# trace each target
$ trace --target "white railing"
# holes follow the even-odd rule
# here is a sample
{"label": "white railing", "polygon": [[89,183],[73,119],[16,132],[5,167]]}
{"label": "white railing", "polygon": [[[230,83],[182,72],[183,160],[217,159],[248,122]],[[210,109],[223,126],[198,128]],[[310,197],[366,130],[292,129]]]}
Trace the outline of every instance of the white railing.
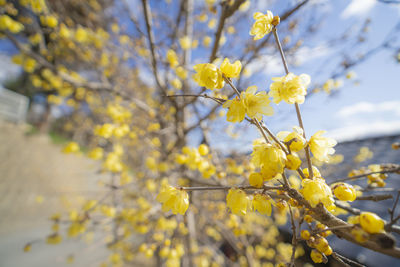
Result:
{"label": "white railing", "polygon": [[25,96],[15,92],[11,91],[0,86],[0,116],[5,119],[13,122],[18,123],[25,122],[29,104],[29,99]]}

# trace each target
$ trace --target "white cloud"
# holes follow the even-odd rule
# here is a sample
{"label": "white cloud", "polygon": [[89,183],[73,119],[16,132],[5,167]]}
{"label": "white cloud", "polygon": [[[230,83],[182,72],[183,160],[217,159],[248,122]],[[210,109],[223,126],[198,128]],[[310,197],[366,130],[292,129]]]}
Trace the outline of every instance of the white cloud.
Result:
{"label": "white cloud", "polygon": [[347,5],[347,6],[341,14],[341,18],[346,19],[350,17],[357,16],[362,16],[366,14],[374,7],[377,2],[376,0],[352,0],[350,4]]}
{"label": "white cloud", "polygon": [[[261,55],[256,59],[251,62],[247,67],[250,71],[252,73],[262,72],[266,75],[275,75],[282,74],[284,70],[282,62],[278,52],[275,54],[267,54]],[[323,44],[313,47],[305,46],[299,49],[294,57],[295,65],[298,66],[305,64],[311,61],[325,56],[332,52],[332,49]]]}
{"label": "white cloud", "polygon": [[250,63],[247,67],[247,68],[251,73],[255,73],[260,72],[260,71],[266,75],[273,75],[282,74],[284,70],[283,65],[281,59],[278,54],[274,55],[266,54],[268,55],[262,55],[258,57]]}
{"label": "white cloud", "polygon": [[314,47],[304,46],[297,50],[295,56],[296,64],[306,64],[306,63],[318,58],[324,57],[333,52],[331,48],[324,44],[319,45]]}
{"label": "white cloud", "polygon": [[342,108],[338,111],[337,116],[342,118],[346,118],[350,116],[359,115],[357,114],[373,113],[375,114],[383,112],[390,112],[392,116],[393,115],[396,116],[400,116],[400,101],[386,101],[384,102],[378,103],[364,102],[360,102],[350,106],[346,106]]}
{"label": "white cloud", "polygon": [[387,136],[388,135],[400,134],[400,121],[386,121],[388,122],[380,121],[371,122],[356,124],[349,126],[344,127],[329,131],[326,136],[332,137],[340,142],[355,140],[371,137]]}

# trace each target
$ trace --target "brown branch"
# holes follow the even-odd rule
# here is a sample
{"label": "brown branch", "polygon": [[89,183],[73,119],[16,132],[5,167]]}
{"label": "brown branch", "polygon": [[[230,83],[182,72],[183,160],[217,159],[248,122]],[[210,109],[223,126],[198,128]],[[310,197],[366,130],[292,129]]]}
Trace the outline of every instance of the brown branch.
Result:
{"label": "brown branch", "polygon": [[385,194],[381,195],[377,195],[363,196],[357,197],[356,200],[367,200],[374,201],[376,202],[385,200],[390,199],[394,198],[393,197],[392,195],[388,194]]}
{"label": "brown branch", "polygon": [[389,210],[391,221],[392,223],[394,220],[394,213],[398,203],[400,194],[400,189],[397,193],[396,199],[395,200],[393,204],[393,207],[390,209]]}
{"label": "brown branch", "polygon": [[142,0],[142,5],[144,13],[146,27],[147,33],[147,38],[150,49],[151,55],[151,62],[153,74],[157,84],[160,90],[165,91],[165,89],[161,84],[158,72],[157,62],[156,53],[155,55],[154,35],[152,29],[152,17],[150,7],[147,0]]}
{"label": "brown branch", "polygon": [[358,267],[367,267],[364,265],[347,258],[342,255],[341,255],[336,252],[334,252],[333,254],[332,252],[332,257],[333,257],[337,260],[344,264],[346,265],[344,266],[350,266],[350,265],[342,261],[345,261]]}
{"label": "brown branch", "polygon": [[213,100],[219,104],[221,105],[227,100],[220,98],[208,96],[207,94],[195,95],[197,94],[182,94],[180,95],[165,95],[165,97],[172,97],[170,98],[179,97],[200,97]]}
{"label": "brown branch", "polygon": [[[298,191],[294,189],[287,190],[288,195],[298,201],[302,205],[312,211],[312,217],[322,223],[331,228],[339,226],[349,225],[348,223],[335,216],[326,209],[321,203],[314,207],[309,204]],[[350,232],[345,229],[338,229],[333,231],[339,238],[343,238],[351,242],[380,253],[388,255],[393,257],[400,258],[400,249],[397,247],[392,247],[388,248],[383,246],[381,241],[380,243],[378,238],[368,240],[363,243],[358,242],[353,236]],[[389,239],[394,239],[386,234],[382,233],[375,236],[382,238]]]}
{"label": "brown branch", "polygon": [[234,13],[244,1],[245,0],[234,0],[236,1],[232,4],[234,5],[229,6],[227,1],[222,2],[222,8],[220,17],[218,23],[217,29],[215,33],[214,43],[213,44],[212,51],[209,58],[209,62],[212,62],[216,57],[217,51],[218,53],[219,45],[220,41],[225,23],[225,22],[228,18],[234,14]]}
{"label": "brown branch", "polygon": [[261,187],[260,188],[252,186],[214,186],[194,187],[176,187],[179,189],[187,191],[196,191],[215,190],[229,190],[233,188],[235,188],[243,190],[281,190],[284,188],[280,186],[269,186],[265,185]]}

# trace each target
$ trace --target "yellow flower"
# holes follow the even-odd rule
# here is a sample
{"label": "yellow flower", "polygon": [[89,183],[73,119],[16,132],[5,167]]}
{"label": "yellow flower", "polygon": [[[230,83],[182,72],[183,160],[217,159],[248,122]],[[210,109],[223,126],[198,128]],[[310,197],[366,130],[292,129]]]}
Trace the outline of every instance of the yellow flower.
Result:
{"label": "yellow flower", "polygon": [[335,195],[339,200],[344,201],[353,201],[355,200],[357,195],[356,192],[356,191],[352,185],[345,183],[335,183],[337,184],[332,185],[333,191]]}
{"label": "yellow flower", "polygon": [[359,217],[361,227],[367,232],[371,234],[379,233],[384,231],[384,222],[379,216],[374,213],[370,212],[362,212],[360,215],[360,219]]}
{"label": "yellow flower", "polygon": [[230,34],[232,34],[236,33],[236,30],[234,26],[230,26],[227,28],[227,32]]}
{"label": "yellow flower", "polygon": [[273,17],[273,15],[271,11],[267,11],[266,15],[261,13],[262,12],[257,12],[253,14],[253,18],[256,20],[252,27],[250,31],[250,35],[255,35],[253,40],[257,40],[263,38],[266,34],[270,33],[273,27],[272,23]]}
{"label": "yellow flower", "polygon": [[183,80],[187,78],[187,72],[183,67],[179,66],[180,67],[177,67],[175,71],[177,76],[181,79]]}
{"label": "yellow flower", "polygon": [[30,251],[32,247],[31,243],[29,243],[25,245],[23,250],[25,251],[23,252],[29,252]]}
{"label": "yellow flower", "polygon": [[0,30],[8,30],[12,32],[13,33],[17,33],[23,30],[24,29],[24,25],[19,22],[16,21],[7,15],[0,15]]}
{"label": "yellow flower", "polygon": [[75,37],[76,41],[81,42],[81,43],[87,41],[88,37],[88,32],[84,29],[80,27],[76,30],[75,35]]}
{"label": "yellow flower", "polygon": [[61,37],[65,38],[69,38],[71,35],[71,33],[67,26],[65,24],[61,24],[60,27],[59,33]]}
{"label": "yellow flower", "polygon": [[309,240],[311,236],[310,232],[307,230],[302,230],[300,235],[302,239],[307,240]]}
{"label": "yellow flower", "polygon": [[357,242],[361,243],[365,243],[369,238],[369,234],[361,228],[360,227],[356,227],[350,231],[352,232],[351,233],[353,237],[354,237]]}
{"label": "yellow flower", "polygon": [[189,37],[187,36],[185,36],[179,39],[180,45],[183,50],[187,50],[191,48],[191,45],[192,43]]}
{"label": "yellow flower", "polygon": [[242,66],[241,62],[238,60],[231,64],[228,58],[225,58],[223,62],[220,67],[220,69],[225,76],[231,78],[235,78],[239,76]]}
{"label": "yellow flower", "polygon": [[359,154],[354,157],[354,161],[358,163],[365,161],[373,157],[373,153],[369,148],[364,146],[360,148]]}
{"label": "yellow flower", "polygon": [[289,144],[290,150],[293,152],[297,152],[304,148],[306,144],[306,140],[303,136],[303,131],[300,127],[296,126],[293,127],[293,132],[286,131],[282,131],[277,134],[278,139],[279,139],[288,144]]}
{"label": "yellow flower", "polygon": [[356,77],[356,73],[353,71],[348,71],[350,72],[346,73],[346,78],[348,79],[352,79]]}
{"label": "yellow flower", "polygon": [[210,19],[208,23],[208,28],[212,29],[215,28],[217,21],[214,17],[213,19]]}
{"label": "yellow flower", "polygon": [[314,263],[321,263],[323,262],[325,257],[323,256],[325,255],[321,254],[318,250],[313,249],[311,252],[310,256]]}
{"label": "yellow flower", "polygon": [[264,142],[260,142],[256,140],[253,145],[253,150],[251,162],[257,167],[261,168],[261,172],[264,180],[270,180],[274,178],[278,174],[282,173],[284,169],[287,158],[285,153],[278,146],[270,144]]}
{"label": "yellow flower", "polygon": [[198,64],[194,66],[194,69],[197,73],[193,76],[194,80],[198,83],[199,86],[204,86],[208,89],[221,89],[224,85],[225,84],[224,80],[222,76],[222,72],[213,64],[209,63],[204,63],[206,64]]}
{"label": "yellow flower", "polygon": [[[317,177],[322,178],[321,174],[317,167],[313,166],[312,167],[313,173],[313,177]],[[310,178],[309,176],[309,172],[308,168],[304,168],[303,171],[303,173],[306,178]]]}
{"label": "yellow flower", "polygon": [[204,156],[208,154],[209,153],[209,149],[207,145],[206,144],[202,144],[198,147],[198,151],[201,156]]}
{"label": "yellow flower", "polygon": [[97,160],[101,159],[103,156],[103,149],[101,147],[97,147],[93,149],[88,153],[88,157],[92,159]]}
{"label": "yellow flower", "polygon": [[70,142],[63,148],[63,152],[66,153],[74,153],[79,152],[79,145],[75,142]]}
{"label": "yellow flower", "polygon": [[309,143],[310,149],[315,158],[319,160],[319,161],[323,161],[325,162],[329,161],[329,155],[330,155],[334,154],[335,150],[333,147],[338,143],[333,139],[331,138],[322,137],[322,134],[326,133],[326,131],[318,131],[311,137]]}
{"label": "yellow flower", "polygon": [[251,118],[253,119],[254,118],[261,119],[261,115],[265,115],[269,116],[273,115],[273,108],[269,105],[270,101],[268,96],[265,91],[263,91],[256,93],[257,89],[257,86],[251,86],[246,89],[246,91],[241,93],[241,97],[245,106],[247,115]]}
{"label": "yellow flower", "polygon": [[254,211],[255,210],[264,215],[266,214],[266,215],[270,216],[271,214],[272,209],[271,205],[272,199],[266,195],[262,194],[255,194],[252,203]]}
{"label": "yellow flower", "polygon": [[245,192],[239,189],[233,188],[229,190],[229,191],[226,198],[228,208],[230,208],[233,213],[239,215],[245,215],[247,212],[250,203],[248,202],[250,201]]}
{"label": "yellow flower", "polygon": [[239,11],[244,12],[248,10],[250,6],[250,0],[246,0],[246,1],[242,3],[239,7]]}
{"label": "yellow flower", "polygon": [[175,68],[179,63],[178,60],[178,58],[174,50],[170,49],[167,52],[166,56],[167,60],[170,65],[171,68]]}
{"label": "yellow flower", "polygon": [[305,199],[309,202],[312,207],[316,207],[318,203],[322,203],[329,211],[335,207],[332,193],[330,187],[328,186],[323,178],[315,178],[313,179],[304,179],[302,182],[302,189],[300,190]]}
{"label": "yellow flower", "polygon": [[302,74],[298,76],[293,74],[294,73],[290,73],[285,76],[281,77],[275,77],[271,79],[274,81],[270,86],[269,96],[273,97],[273,101],[277,104],[283,100],[289,104],[293,104],[296,103],[301,104],[304,102],[306,93],[307,93],[307,88],[311,81],[310,76],[306,74]]}
{"label": "yellow flower", "polygon": [[167,184],[162,187],[159,194],[158,194],[156,199],[161,203],[162,203],[162,208],[163,212],[166,212],[171,209],[173,214],[177,214],[179,213],[183,215],[185,213],[189,206],[189,197],[186,191],[182,190],[179,190]]}
{"label": "yellow flower", "polygon": [[198,15],[196,19],[197,19],[197,21],[201,22],[205,22],[208,18],[207,14],[205,13],[201,13],[203,14]]}
{"label": "yellow flower", "polygon": [[255,187],[260,188],[263,186],[263,181],[264,183],[262,175],[259,173],[251,173],[249,177],[249,183],[250,185]]}
{"label": "yellow flower", "polygon": [[57,233],[55,233],[53,234],[48,236],[46,240],[46,243],[49,244],[58,244],[62,241],[62,237]]}
{"label": "yellow flower", "polygon": [[108,170],[112,172],[121,172],[123,169],[123,165],[121,161],[120,156],[118,155],[114,152],[107,154],[106,160],[103,163],[103,167]]}
{"label": "yellow flower", "polygon": [[204,47],[209,47],[210,44],[212,40],[212,38],[208,36],[206,36],[203,38],[203,42],[202,42]]}
{"label": "yellow flower", "polygon": [[267,94],[263,91],[256,94],[257,88],[256,86],[249,86],[246,91],[241,93],[240,100],[236,97],[235,99],[226,101],[223,105],[224,108],[229,108],[227,115],[227,121],[232,122],[241,122],[244,118],[246,113],[251,118],[262,119],[262,115],[267,115],[269,116],[273,114],[273,108],[269,105],[270,101]]}
{"label": "yellow flower", "polygon": [[97,135],[101,136],[105,138],[110,138],[112,135],[115,128],[115,126],[111,124],[107,123],[103,125],[97,125],[94,130],[94,134]]}
{"label": "yellow flower", "polygon": [[234,123],[237,122],[241,122],[245,118],[246,110],[246,109],[242,100],[236,97],[235,99],[231,100],[227,100],[223,105],[224,108],[228,108],[229,109],[226,115],[227,115],[227,121],[230,122]]}
{"label": "yellow flower", "polygon": [[176,78],[171,81],[171,85],[178,90],[180,90],[182,87],[182,82],[177,78]]}
{"label": "yellow flower", "polygon": [[54,16],[47,16],[46,19],[47,26],[52,27],[50,28],[54,28],[58,25],[58,21],[56,17]]}
{"label": "yellow flower", "polygon": [[292,153],[292,154],[287,155],[286,167],[291,170],[296,170],[300,167],[301,163],[301,161],[299,157],[296,153]]}

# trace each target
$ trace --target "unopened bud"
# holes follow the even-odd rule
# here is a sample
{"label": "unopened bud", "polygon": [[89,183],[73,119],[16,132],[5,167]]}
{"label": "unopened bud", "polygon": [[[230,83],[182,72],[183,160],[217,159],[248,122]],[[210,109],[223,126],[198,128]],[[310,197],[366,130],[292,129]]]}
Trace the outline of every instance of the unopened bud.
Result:
{"label": "unopened bud", "polygon": [[280,22],[280,18],[277,14],[275,17],[274,15],[272,22],[270,23],[274,26],[277,26]]}

